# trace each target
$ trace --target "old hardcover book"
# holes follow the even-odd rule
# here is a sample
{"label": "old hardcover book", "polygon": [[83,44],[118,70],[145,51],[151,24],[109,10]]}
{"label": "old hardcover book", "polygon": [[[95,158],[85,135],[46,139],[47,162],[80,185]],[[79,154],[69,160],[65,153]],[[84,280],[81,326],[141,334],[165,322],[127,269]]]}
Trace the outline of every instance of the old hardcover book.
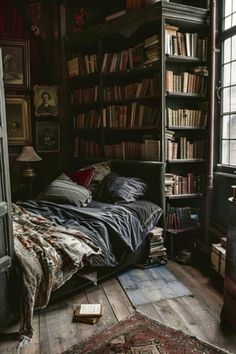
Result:
{"label": "old hardcover book", "polygon": [[101,317],[103,313],[103,305],[101,304],[82,304],[78,306],[77,306],[75,310],[74,311],[74,317],[79,318],[88,318]]}
{"label": "old hardcover book", "polygon": [[93,324],[97,323],[100,317],[81,317],[73,316],[73,321],[76,322],[80,322],[84,323]]}

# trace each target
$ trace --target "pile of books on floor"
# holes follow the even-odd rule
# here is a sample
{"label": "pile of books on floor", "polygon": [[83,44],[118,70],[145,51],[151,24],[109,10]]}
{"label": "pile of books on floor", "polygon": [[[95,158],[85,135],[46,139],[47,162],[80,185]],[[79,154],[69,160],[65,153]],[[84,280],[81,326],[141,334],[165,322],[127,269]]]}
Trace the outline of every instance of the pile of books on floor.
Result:
{"label": "pile of books on floor", "polygon": [[149,254],[145,262],[137,264],[137,266],[143,269],[149,268],[154,266],[165,265],[167,262],[167,257],[166,248],[164,247],[163,230],[163,229],[159,227],[156,227],[151,230],[149,234],[150,250]]}
{"label": "pile of books on floor", "polygon": [[95,324],[100,318],[103,314],[103,305],[101,304],[82,304],[80,305],[79,305],[75,308],[73,316],[73,321],[77,322],[81,322],[91,324]]}

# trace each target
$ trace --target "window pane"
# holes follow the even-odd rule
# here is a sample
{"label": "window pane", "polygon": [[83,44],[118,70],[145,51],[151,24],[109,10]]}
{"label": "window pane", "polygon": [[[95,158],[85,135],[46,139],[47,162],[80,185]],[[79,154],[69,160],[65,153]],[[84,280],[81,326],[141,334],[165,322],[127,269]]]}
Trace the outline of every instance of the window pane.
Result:
{"label": "window pane", "polygon": [[226,17],[227,15],[231,14],[232,10],[232,0],[225,0],[224,16]]}
{"label": "window pane", "polygon": [[231,59],[231,38],[229,38],[225,40],[224,43],[224,54],[223,63],[226,63],[230,61]]}
{"label": "window pane", "polygon": [[230,85],[231,75],[230,71],[231,65],[230,63],[223,66],[223,84],[224,88],[225,86],[229,86]]}
{"label": "window pane", "polygon": [[233,3],[233,12],[235,12],[236,10],[236,1],[234,0]]}
{"label": "window pane", "polygon": [[232,26],[236,25],[236,14],[235,12],[232,16]]}
{"label": "window pane", "polygon": [[236,165],[236,141],[231,141],[230,144],[230,164],[232,165]]}
{"label": "window pane", "polygon": [[231,56],[232,59],[230,60],[235,60],[236,58],[236,37],[235,34],[232,38],[232,58]]}
{"label": "window pane", "polygon": [[231,111],[230,110],[230,88],[225,88],[227,89],[223,89],[222,95],[223,99],[222,106],[223,113]]}
{"label": "window pane", "polygon": [[233,63],[232,61],[231,68],[231,74],[232,72],[231,79],[231,84],[236,84],[236,61],[234,61]]}
{"label": "window pane", "polygon": [[226,30],[231,27],[232,20],[232,16],[228,16],[224,21],[224,29]]}
{"label": "window pane", "polygon": [[222,137],[226,139],[229,139],[230,126],[229,123],[229,116],[223,116],[222,119],[223,119],[222,130]]}
{"label": "window pane", "polygon": [[232,112],[236,111],[236,86],[232,86],[231,89],[231,100],[230,98],[231,104],[230,111]]}
{"label": "window pane", "polygon": [[232,139],[236,139],[236,115],[232,115],[230,119],[230,128],[229,130],[230,134],[230,138]]}
{"label": "window pane", "polygon": [[222,163],[225,164],[229,164],[229,141],[227,140],[223,140],[222,143]]}

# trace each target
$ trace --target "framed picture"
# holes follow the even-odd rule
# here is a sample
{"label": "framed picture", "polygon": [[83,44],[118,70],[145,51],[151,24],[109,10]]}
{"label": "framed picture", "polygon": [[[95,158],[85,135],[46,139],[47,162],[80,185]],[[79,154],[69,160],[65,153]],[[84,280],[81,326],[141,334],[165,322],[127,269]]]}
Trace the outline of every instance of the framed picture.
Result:
{"label": "framed picture", "polygon": [[3,70],[3,79],[5,87],[11,89],[30,89],[30,62],[29,41],[25,40],[4,40],[0,39],[0,47],[2,48]]}
{"label": "framed picture", "polygon": [[7,127],[8,141],[9,145],[24,145],[31,139],[30,114],[30,98],[27,96],[6,96],[6,113]]}
{"label": "framed picture", "polygon": [[34,92],[34,97],[35,115],[38,116],[57,116],[58,114],[58,105],[57,88],[55,85],[49,86],[44,85],[40,86],[38,85],[33,86]]}
{"label": "framed picture", "polygon": [[41,122],[36,122],[36,143],[37,151],[40,152],[59,152],[60,150],[60,126],[58,122],[45,122],[39,121]]}

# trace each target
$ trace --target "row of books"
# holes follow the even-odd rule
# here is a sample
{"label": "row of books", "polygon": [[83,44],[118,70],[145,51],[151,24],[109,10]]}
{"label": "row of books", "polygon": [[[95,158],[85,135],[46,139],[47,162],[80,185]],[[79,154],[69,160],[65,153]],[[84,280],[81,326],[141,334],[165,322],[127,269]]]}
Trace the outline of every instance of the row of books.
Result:
{"label": "row of books", "polygon": [[82,89],[74,89],[73,91],[72,98],[72,102],[75,104],[81,104],[91,102],[96,102],[98,99],[98,86],[92,86],[94,87],[90,87]]}
{"label": "row of books", "polygon": [[167,262],[167,256],[166,249],[164,245],[163,233],[163,229],[159,227],[154,227],[149,233],[149,239],[150,247],[149,254],[143,263],[139,263],[136,265],[140,268],[144,269],[160,265],[165,265]]}
{"label": "row of books", "polygon": [[91,140],[82,140],[77,136],[76,138],[75,136],[74,147],[74,157],[91,158],[98,158],[100,155],[99,146],[95,141]]}
{"label": "row of books", "polygon": [[90,111],[79,113],[74,116],[73,123],[73,127],[74,129],[89,128],[97,128],[101,127],[101,118],[97,111],[95,110],[90,110]]}
{"label": "row of books", "polygon": [[168,107],[166,110],[166,121],[168,126],[171,127],[194,127],[205,128],[207,124],[207,112],[201,110],[185,109],[172,109]]}
{"label": "row of books", "polygon": [[194,209],[193,210],[190,206],[180,207],[174,207],[167,204],[166,213],[166,223],[167,229],[182,229],[190,227],[195,227],[199,226],[199,217],[198,210]]}
{"label": "row of books", "polygon": [[148,96],[152,96],[156,94],[157,92],[157,84],[156,80],[152,79],[145,79],[141,82],[139,82],[125,85],[121,86],[117,86],[117,85],[104,88],[104,100],[107,101],[111,101],[126,100],[131,99]]}
{"label": "row of books", "polygon": [[131,128],[154,127],[158,127],[160,116],[157,108],[149,107],[151,106],[141,105],[135,102],[130,105],[114,105],[108,106],[102,109],[102,121],[103,127],[107,127],[112,128],[116,127],[123,128]]}
{"label": "row of books", "polygon": [[207,78],[199,73],[181,72],[183,73],[176,74],[172,71],[167,69],[166,74],[166,91],[170,93],[185,93],[198,94],[202,96],[205,96],[207,92]]}
{"label": "row of books", "polygon": [[181,137],[180,136],[179,141],[172,141],[168,139],[167,138],[166,145],[166,160],[185,159],[203,159],[205,156],[205,142],[204,140],[200,140],[192,142],[188,141],[186,137]]}
{"label": "row of books", "polygon": [[208,44],[208,38],[199,38],[198,33],[190,33],[188,32],[184,33],[180,32],[178,27],[171,25],[167,24],[165,27],[165,53],[169,55],[178,55],[191,57],[198,58],[203,61],[207,60]]}
{"label": "row of books", "polygon": [[140,68],[147,66],[160,59],[160,50],[159,39],[158,35],[154,35],[149,37],[142,42],[133,47],[126,50],[121,50],[123,51],[117,53],[111,52],[104,53],[101,68],[101,72],[105,73],[109,72],[126,71],[131,69],[135,69]]}
{"label": "row of books", "polygon": [[168,196],[173,195],[190,194],[199,193],[203,190],[204,184],[204,175],[200,174],[201,175],[194,175],[194,173],[190,172],[185,176],[170,173],[166,173],[165,176],[165,195]]}
{"label": "row of books", "polygon": [[104,144],[104,157],[108,159],[113,158],[117,159],[130,160],[147,160],[160,161],[160,141],[153,139],[145,139],[144,143],[142,143],[131,141],[124,141],[119,144]]}
{"label": "row of books", "polygon": [[96,54],[87,54],[85,55],[79,55],[67,61],[68,73],[68,77],[74,77],[91,73],[97,72],[98,68],[98,55]]}

